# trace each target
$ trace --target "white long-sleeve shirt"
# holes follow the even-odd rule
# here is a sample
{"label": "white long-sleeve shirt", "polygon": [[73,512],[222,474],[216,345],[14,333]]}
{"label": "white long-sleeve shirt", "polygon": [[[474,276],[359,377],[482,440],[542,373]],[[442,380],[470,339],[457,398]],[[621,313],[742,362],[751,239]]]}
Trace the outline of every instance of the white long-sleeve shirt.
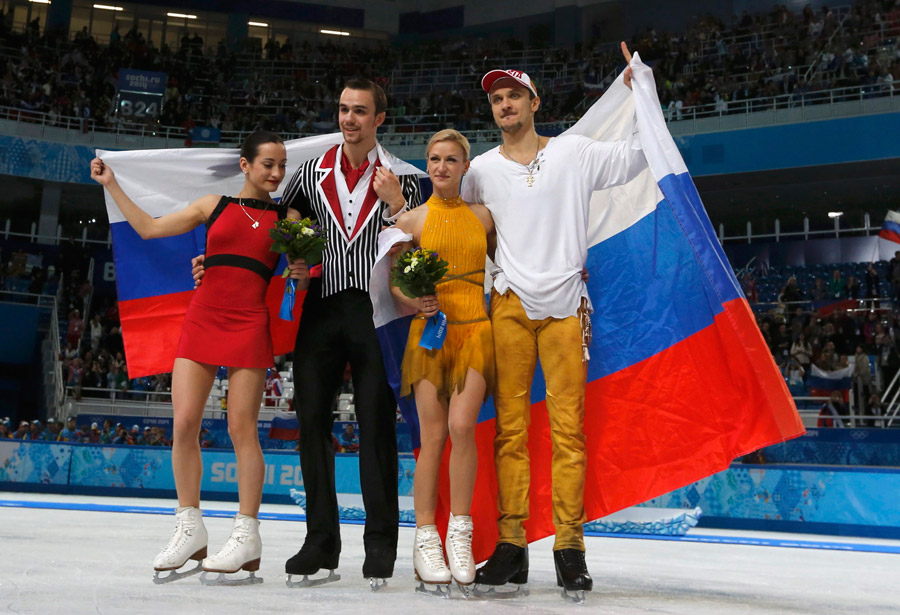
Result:
{"label": "white long-sleeve shirt", "polygon": [[469,203],[484,203],[493,216],[497,234],[496,264],[501,270],[494,279],[494,287],[501,294],[510,288],[518,295],[529,318],[537,320],[549,317],[563,318],[577,314],[582,298],[589,298],[580,274],[587,259],[587,237],[590,209],[590,198],[593,191],[627,183],[647,166],[635,134],[626,141],[602,142],[578,135],[568,135],[552,138],[541,152],[533,174],[534,182],[530,188],[527,183],[528,169],[523,165],[505,158],[497,147],[473,159],[462,186],[462,198]]}

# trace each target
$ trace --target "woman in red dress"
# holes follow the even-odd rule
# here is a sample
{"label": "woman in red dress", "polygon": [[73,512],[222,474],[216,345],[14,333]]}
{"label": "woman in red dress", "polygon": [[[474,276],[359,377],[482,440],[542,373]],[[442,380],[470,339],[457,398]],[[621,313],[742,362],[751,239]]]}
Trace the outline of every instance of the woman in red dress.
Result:
{"label": "woman in red dress", "polygon": [[[240,166],[245,176],[244,186],[235,197],[208,195],[198,199],[182,210],[153,219],[123,192],[110,167],[97,157],[91,163],[91,177],[106,188],[129,223],[144,240],[183,234],[204,223],[207,229],[206,272],[203,285],[195,291],[185,317],[172,374],[173,426],[172,464],[178,498],[175,536],[153,561],[157,581],[176,579],[200,569],[159,578],[159,571],[175,571],[189,560],[201,560],[204,571],[227,573],[243,570],[258,571],[261,552],[257,515],[261,499],[265,468],[256,425],[268,367],[272,366],[273,356],[265,298],[267,286],[280,256],[272,251],[269,232],[277,218],[299,218],[298,212],[273,202],[269,193],[276,190],[285,175],[286,151],[280,136],[261,130],[250,135],[241,148]],[[234,520],[232,535],[216,554],[207,558],[207,535],[199,507],[202,466],[199,437],[204,407],[220,364],[229,367],[228,425],[237,460],[240,509]],[[308,285],[308,271],[302,260],[291,264],[291,275],[302,289]]]}

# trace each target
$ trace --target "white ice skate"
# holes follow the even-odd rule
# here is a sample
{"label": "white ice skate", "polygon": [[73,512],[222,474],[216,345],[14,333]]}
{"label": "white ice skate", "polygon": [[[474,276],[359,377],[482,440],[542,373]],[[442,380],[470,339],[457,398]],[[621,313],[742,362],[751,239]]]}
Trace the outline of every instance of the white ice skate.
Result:
{"label": "white ice skate", "polygon": [[[201,567],[199,563],[207,554],[207,547],[208,535],[202,520],[202,511],[195,507],[180,507],[175,510],[176,525],[175,531],[171,539],[164,549],[155,557],[152,563],[155,571],[153,582],[157,584],[167,583],[201,572]],[[198,564],[195,568],[182,572],[177,571],[189,560],[197,560]],[[165,576],[160,576],[160,572],[171,571]]]}
{"label": "white ice skate", "polygon": [[416,578],[420,582],[415,591],[446,598],[450,598],[450,588],[451,574],[444,560],[443,550],[439,534],[435,525],[427,525],[416,528],[413,560]]}
{"label": "white ice skate", "polygon": [[[263,582],[262,578],[255,576],[255,572],[259,570],[262,546],[259,530],[259,522],[256,518],[238,513],[235,517],[231,536],[216,554],[203,560],[201,582],[206,585],[249,585]],[[238,579],[232,579],[224,576],[242,570],[249,571],[249,576]],[[217,577],[211,579],[206,575],[210,572],[219,573]]]}
{"label": "white ice skate", "polygon": [[472,551],[472,545],[473,525],[471,517],[467,515],[455,516],[451,514],[449,520],[446,540],[447,556],[450,573],[457,586],[467,599],[470,594],[470,589],[475,578],[475,563]]}

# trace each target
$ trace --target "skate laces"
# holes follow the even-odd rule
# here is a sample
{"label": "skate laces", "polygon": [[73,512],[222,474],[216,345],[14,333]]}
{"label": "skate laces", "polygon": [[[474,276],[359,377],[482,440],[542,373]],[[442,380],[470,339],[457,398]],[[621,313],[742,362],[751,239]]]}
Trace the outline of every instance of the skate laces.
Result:
{"label": "skate laces", "polygon": [[417,533],[416,537],[417,549],[427,565],[431,568],[441,568],[445,566],[444,562],[440,537],[436,530],[432,529],[422,531],[421,529]]}
{"label": "skate laces", "polygon": [[252,532],[252,524],[247,520],[237,520],[234,525],[232,532],[225,544],[220,549],[215,556],[218,557],[230,554],[244,544],[250,536]]}
{"label": "skate laces", "polygon": [[467,520],[455,520],[448,525],[448,536],[447,545],[458,566],[462,568],[468,568],[471,549],[473,530],[473,525],[471,521]]}
{"label": "skate laces", "polygon": [[163,550],[162,555],[166,557],[170,557],[174,555],[179,551],[182,544],[190,537],[192,537],[197,527],[196,519],[190,515],[180,516],[176,515],[176,523],[172,538]]}

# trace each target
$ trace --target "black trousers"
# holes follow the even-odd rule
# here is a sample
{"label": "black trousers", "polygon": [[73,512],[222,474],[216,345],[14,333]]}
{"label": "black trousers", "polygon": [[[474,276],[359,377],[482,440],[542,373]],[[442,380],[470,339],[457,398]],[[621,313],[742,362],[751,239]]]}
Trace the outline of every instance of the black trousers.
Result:
{"label": "black trousers", "polygon": [[294,406],[298,414],[300,461],[306,495],[307,543],[316,545],[329,553],[338,554],[341,548],[332,435],[333,422],[332,407],[348,361],[351,366],[356,416],[359,424],[359,465],[361,489],[366,513],[364,542],[367,553],[372,547],[396,551],[399,518],[398,501],[398,463],[396,433],[396,400],[387,380],[381,351],[373,323],[371,302],[367,292],[356,289],[345,290],[322,299],[320,280],[313,280],[304,302],[295,349],[294,364],[295,391]]}

